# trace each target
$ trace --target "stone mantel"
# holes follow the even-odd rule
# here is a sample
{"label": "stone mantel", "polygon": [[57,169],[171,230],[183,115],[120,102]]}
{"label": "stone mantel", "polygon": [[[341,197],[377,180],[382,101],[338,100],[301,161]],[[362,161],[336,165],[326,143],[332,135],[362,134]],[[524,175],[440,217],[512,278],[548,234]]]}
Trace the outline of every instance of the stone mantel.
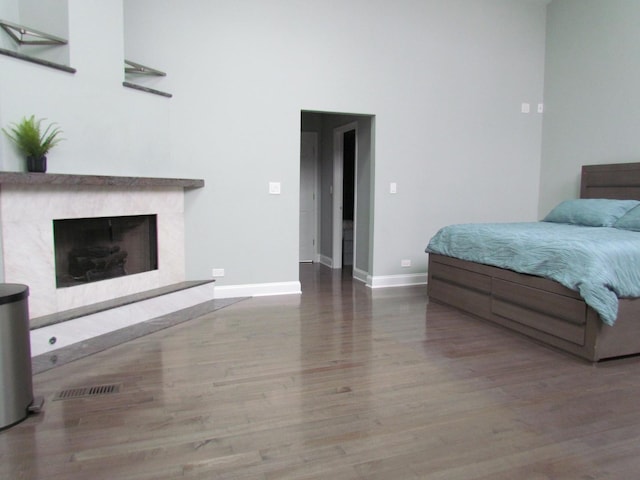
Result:
{"label": "stone mantel", "polygon": [[91,186],[114,187],[127,187],[131,188],[146,187],[181,187],[187,189],[200,188],[204,187],[204,179],[198,179],[163,178],[155,177],[134,177],[66,174],[44,173],[10,172],[0,172],[0,185],[23,185],[36,186],[40,185],[61,186]]}

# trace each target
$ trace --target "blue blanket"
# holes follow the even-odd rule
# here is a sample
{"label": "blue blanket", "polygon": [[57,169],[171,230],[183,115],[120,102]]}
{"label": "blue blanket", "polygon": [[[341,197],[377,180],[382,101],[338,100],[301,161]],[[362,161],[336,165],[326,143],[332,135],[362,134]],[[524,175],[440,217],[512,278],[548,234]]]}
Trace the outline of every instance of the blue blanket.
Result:
{"label": "blue blanket", "polygon": [[528,223],[474,224],[452,225],[441,229],[430,241],[425,251],[551,279],[579,293],[586,303],[595,310],[606,324],[613,325],[617,316],[619,297],[640,297],[640,232],[636,232],[604,227],[591,227],[545,222]]}

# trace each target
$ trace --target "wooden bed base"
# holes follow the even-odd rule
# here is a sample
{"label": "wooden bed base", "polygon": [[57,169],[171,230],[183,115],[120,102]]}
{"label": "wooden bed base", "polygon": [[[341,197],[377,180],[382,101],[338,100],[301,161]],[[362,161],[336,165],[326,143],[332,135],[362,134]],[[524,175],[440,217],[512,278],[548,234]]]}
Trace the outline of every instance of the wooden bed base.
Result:
{"label": "wooden bed base", "polygon": [[[452,306],[520,333],[551,346],[592,361],[640,353],[640,298],[620,299],[618,317],[613,327],[604,324],[594,310],[586,305],[579,294],[551,280],[435,254],[429,254],[428,280],[427,291],[430,299]],[[640,199],[640,163],[584,166],[582,170],[581,198],[593,198]]]}
{"label": "wooden bed base", "polygon": [[428,295],[430,299],[452,306],[526,335],[544,343],[592,361],[639,353],[640,349],[640,299],[620,299],[618,319],[613,327],[604,324],[594,310],[586,305],[578,294],[553,281],[498,268],[434,254],[429,254]]}

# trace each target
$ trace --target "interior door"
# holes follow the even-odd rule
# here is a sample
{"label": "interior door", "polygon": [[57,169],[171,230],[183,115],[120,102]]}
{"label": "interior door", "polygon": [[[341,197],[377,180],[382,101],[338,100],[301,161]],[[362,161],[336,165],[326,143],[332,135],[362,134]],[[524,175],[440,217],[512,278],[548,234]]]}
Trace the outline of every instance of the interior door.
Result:
{"label": "interior door", "polygon": [[316,176],[317,154],[317,133],[313,132],[301,132],[300,165],[300,186],[299,257],[299,262],[313,262],[316,255],[316,236],[317,224],[316,201],[316,187],[317,183]]}

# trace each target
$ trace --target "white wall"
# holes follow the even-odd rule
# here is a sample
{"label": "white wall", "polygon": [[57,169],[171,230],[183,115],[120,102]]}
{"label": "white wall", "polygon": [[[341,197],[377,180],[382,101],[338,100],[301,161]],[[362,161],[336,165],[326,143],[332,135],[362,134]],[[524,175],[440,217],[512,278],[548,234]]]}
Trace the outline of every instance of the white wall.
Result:
{"label": "white wall", "polygon": [[[372,270],[373,276],[425,272],[426,255],[422,253],[430,236],[443,224],[465,221],[533,220],[537,213],[541,115],[520,113],[520,102],[538,103],[542,97],[544,62],[545,2],[502,0],[364,0],[300,2],[285,0],[124,0],[124,7],[114,0],[69,0],[70,63],[79,73],[72,75],[0,57],[0,121],[3,125],[31,113],[60,122],[67,140],[50,154],[50,172],[196,177],[205,179],[206,187],[186,195],[187,274],[191,278],[209,278],[213,266],[227,269],[219,285],[293,281],[298,279],[298,199],[300,111],[305,110],[375,114],[375,183]],[[122,63],[125,53],[169,73],[162,89],[175,94],[170,100],[122,88]],[[0,146],[2,169],[23,170],[22,160],[3,137]],[[267,195],[268,181],[282,182],[282,196]],[[401,258],[413,259],[411,271],[399,267]],[[390,181],[398,182],[398,195],[387,194]]]}
{"label": "white wall", "polygon": [[[0,56],[0,121],[3,127],[32,114],[49,122],[57,122],[64,132],[65,140],[48,154],[48,171],[58,173],[171,176],[181,169],[170,162],[169,135],[169,99],[123,88],[123,34],[122,3],[108,0],[69,0],[69,14],[70,66],[77,69],[77,74],[72,74],[6,57]],[[0,165],[3,170],[25,171],[25,161],[3,134],[0,138]]]}
{"label": "white wall", "polygon": [[580,166],[588,164],[640,162],[640,28],[640,2],[632,0],[554,0],[549,7],[547,27],[547,42],[545,88],[545,103],[539,215],[543,216],[560,201],[579,196]]}

